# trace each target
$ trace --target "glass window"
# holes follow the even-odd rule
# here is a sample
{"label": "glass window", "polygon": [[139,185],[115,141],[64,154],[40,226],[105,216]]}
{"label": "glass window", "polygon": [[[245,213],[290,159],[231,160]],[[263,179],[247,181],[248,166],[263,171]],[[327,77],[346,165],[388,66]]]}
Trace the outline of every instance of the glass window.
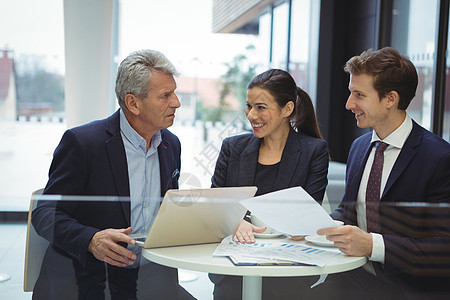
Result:
{"label": "glass window", "polygon": [[288,17],[288,3],[284,3],[274,8],[273,34],[272,53],[272,68],[277,68],[281,69],[286,70],[287,43]]}
{"label": "glass window", "polygon": [[[320,6],[320,2],[309,0],[292,0],[292,10],[290,41],[290,50],[289,71],[295,80],[297,84],[308,92],[314,103],[316,94],[318,47]],[[288,28],[288,3],[285,2],[273,9],[274,18],[273,23],[272,60],[270,63],[271,35],[270,37],[271,25],[271,13],[269,12],[262,15],[259,20],[259,33],[261,44],[260,51],[267,49],[262,57],[268,64],[268,68],[278,68],[286,70],[288,38],[287,34]]]}
{"label": "glass window", "polygon": [[54,0],[31,1],[27,0],[2,0],[1,8],[3,13],[0,19],[0,141],[0,191],[0,211],[28,211],[29,203],[32,191],[42,188],[46,184],[52,155],[65,129],[64,74],[64,40],[63,1]]}
{"label": "glass window", "polygon": [[447,42],[447,47],[446,68],[446,73],[445,94],[444,113],[443,132],[443,137],[446,141],[450,142],[450,58],[449,54],[450,44],[450,31],[449,29],[449,34]]}
{"label": "glass window", "polygon": [[260,16],[259,23],[259,37],[260,45],[259,50],[261,54],[261,59],[263,63],[264,69],[266,69],[270,68],[270,53],[271,31],[271,13],[270,11]]}
{"label": "glass window", "polygon": [[419,81],[416,97],[412,101],[407,110],[410,116],[417,122],[427,129],[431,129],[432,101],[432,80],[434,71],[433,68],[435,56],[435,46],[436,22],[429,20],[436,20],[438,5],[437,0],[424,1],[418,0],[394,0],[392,31],[392,46],[411,59],[418,71]]}
{"label": "glass window", "polygon": [[294,0],[292,3],[292,16],[290,50],[290,57],[289,72],[294,78],[298,86],[306,90],[315,103],[317,70],[318,48],[320,3],[321,2],[308,0]]}

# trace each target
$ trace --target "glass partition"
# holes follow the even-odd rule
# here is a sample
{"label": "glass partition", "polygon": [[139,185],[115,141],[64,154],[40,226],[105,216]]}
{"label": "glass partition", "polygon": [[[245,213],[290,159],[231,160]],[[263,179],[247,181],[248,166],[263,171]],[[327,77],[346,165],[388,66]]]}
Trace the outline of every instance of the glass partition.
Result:
{"label": "glass partition", "polygon": [[[343,214],[332,213],[345,224],[333,221],[323,207],[299,187],[253,198],[251,194],[256,191],[250,187],[215,189],[213,198],[211,189],[196,189],[174,190],[161,199],[130,199],[126,197],[88,196],[34,195],[33,200],[37,206],[33,212],[32,226],[26,239],[34,244],[28,244],[26,262],[29,268],[34,266],[35,270],[28,269],[28,285],[37,278],[44,252],[50,240],[55,247],[46,254],[45,262],[53,255],[57,255],[59,272],[66,272],[65,278],[57,278],[54,282],[63,283],[72,278],[72,284],[67,286],[67,292],[82,294],[82,281],[76,281],[84,271],[98,268],[96,278],[104,280],[114,275],[123,280],[133,274],[139,299],[146,299],[139,294],[148,287],[152,287],[151,280],[146,274],[152,264],[152,259],[170,268],[163,267],[161,274],[169,270],[166,280],[170,281],[171,267],[182,267],[190,271],[207,273],[215,271],[221,274],[251,276],[261,275],[270,278],[262,282],[262,286],[270,284],[275,290],[280,287],[287,293],[302,293],[311,297],[318,297],[331,286],[334,293],[346,293],[342,287],[333,287],[334,280],[342,280],[354,272],[370,273],[377,270],[375,265],[364,256],[342,254],[350,250],[341,247],[332,240],[337,237],[318,235],[316,231],[327,227],[337,231],[342,226],[358,226],[365,231],[367,225],[356,220],[355,212],[361,213],[360,208],[349,202],[340,207]],[[380,212],[378,232],[383,233],[385,249],[384,269],[392,274],[388,279],[402,287],[402,293],[416,293],[419,287],[436,287],[425,292],[422,296],[435,297],[446,295],[439,285],[450,277],[450,218],[450,204],[446,198],[434,203],[417,202],[407,202],[412,199],[399,199],[395,202],[381,202],[377,208]],[[135,254],[140,262],[121,267],[118,272],[108,264],[98,264],[98,258],[85,250],[91,238],[97,231],[112,228],[120,236],[117,241]],[[126,231],[126,210],[136,200],[161,204],[153,223],[145,234]],[[255,234],[255,243],[246,244],[233,242],[232,236],[244,217],[251,214],[248,220],[263,231]],[[110,299],[110,285],[106,285],[99,291],[100,299]],[[183,284],[186,290],[196,297],[203,292],[199,289]],[[78,221],[67,230],[68,226],[76,214]],[[364,288],[364,283],[353,283],[354,288]],[[421,280],[417,286],[411,284],[409,280]],[[88,266],[79,265],[80,261],[88,261]],[[391,291],[385,290],[384,296],[389,297]],[[258,293],[254,285],[249,292]],[[37,236],[34,227],[45,239]],[[326,271],[330,276],[318,276]],[[317,283],[311,290],[310,283]],[[124,239],[129,234],[133,239]],[[90,237],[84,242],[84,236]]]}

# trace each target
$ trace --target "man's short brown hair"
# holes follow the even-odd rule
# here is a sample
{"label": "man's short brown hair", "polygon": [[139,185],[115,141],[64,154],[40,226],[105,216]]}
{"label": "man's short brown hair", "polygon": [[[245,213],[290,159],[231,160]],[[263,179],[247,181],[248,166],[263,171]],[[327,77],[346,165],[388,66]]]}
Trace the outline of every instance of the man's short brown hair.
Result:
{"label": "man's short brown hair", "polygon": [[386,47],[376,51],[372,49],[365,51],[360,56],[355,56],[348,60],[344,68],[346,72],[352,75],[357,75],[366,74],[374,77],[373,85],[381,100],[388,92],[395,91],[399,94],[399,99],[398,109],[406,110],[415,95],[418,83],[418,77],[416,69],[412,63],[407,57],[400,54],[396,49],[390,47]]}

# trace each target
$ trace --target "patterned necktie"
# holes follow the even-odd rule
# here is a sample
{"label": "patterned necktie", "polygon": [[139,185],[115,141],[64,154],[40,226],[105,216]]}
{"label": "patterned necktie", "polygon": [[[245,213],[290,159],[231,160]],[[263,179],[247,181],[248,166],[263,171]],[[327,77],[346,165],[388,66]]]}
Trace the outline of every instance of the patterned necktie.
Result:
{"label": "patterned necktie", "polygon": [[367,228],[367,232],[379,232],[379,207],[381,184],[382,173],[384,161],[384,151],[389,145],[383,142],[377,142],[377,147],[375,153],[373,164],[371,169],[368,181],[366,193],[366,208]]}

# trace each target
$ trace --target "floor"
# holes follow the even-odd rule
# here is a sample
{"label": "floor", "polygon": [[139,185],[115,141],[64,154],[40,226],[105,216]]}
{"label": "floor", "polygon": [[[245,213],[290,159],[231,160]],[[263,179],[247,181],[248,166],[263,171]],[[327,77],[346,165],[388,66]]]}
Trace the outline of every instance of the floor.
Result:
{"label": "floor", "polygon": [[[10,276],[9,280],[0,283],[0,299],[29,300],[32,296],[32,292],[23,292],[24,263],[26,232],[26,223],[22,222],[10,222],[0,224],[0,235],[3,241],[0,246],[0,273]],[[181,282],[182,286],[187,290],[195,297],[200,300],[205,300],[212,299],[212,295],[213,285],[207,277],[207,273],[187,271],[188,270],[179,270],[180,281],[185,280],[185,282]],[[196,278],[195,281],[191,279]]]}

